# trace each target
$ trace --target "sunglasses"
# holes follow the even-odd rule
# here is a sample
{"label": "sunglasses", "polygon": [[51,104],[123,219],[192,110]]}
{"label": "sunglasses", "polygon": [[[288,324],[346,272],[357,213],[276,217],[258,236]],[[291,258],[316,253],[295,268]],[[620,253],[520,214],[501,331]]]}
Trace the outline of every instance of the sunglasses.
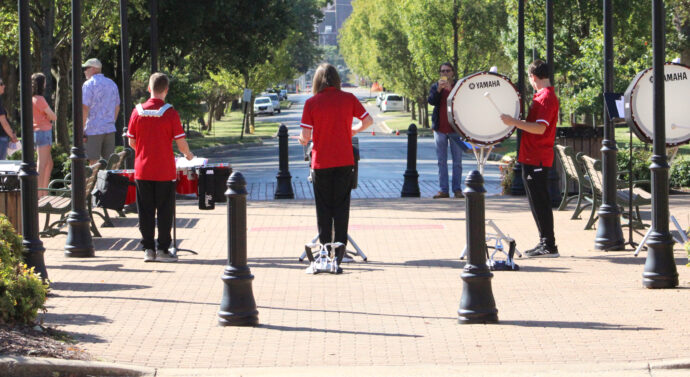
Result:
{"label": "sunglasses", "polygon": [[438,72],[444,73],[453,72],[453,70],[451,69],[443,69]]}

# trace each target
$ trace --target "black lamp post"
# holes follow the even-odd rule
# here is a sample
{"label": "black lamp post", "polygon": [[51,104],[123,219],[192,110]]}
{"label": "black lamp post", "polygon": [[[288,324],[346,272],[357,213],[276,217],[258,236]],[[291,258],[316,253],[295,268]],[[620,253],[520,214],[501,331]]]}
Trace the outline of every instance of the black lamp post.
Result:
{"label": "black lamp post", "polygon": [[38,235],[37,180],[38,175],[34,158],[33,124],[31,80],[31,61],[30,50],[31,46],[29,12],[29,0],[19,0],[18,4],[19,22],[20,76],[21,83],[20,94],[21,119],[23,140],[22,153],[22,162],[19,175],[21,180],[21,198],[23,243],[23,258],[27,265],[35,268],[35,272],[40,273],[42,280],[48,278],[44,260],[45,249]]}
{"label": "black lamp post", "polygon": [[125,168],[133,168],[133,158],[134,154],[129,145],[126,135],[128,128],[128,124],[131,112],[131,108],[130,104],[131,100],[130,70],[129,53],[128,30],[127,8],[128,4],[128,0],[120,0],[120,16],[121,46],[122,95],[123,101],[122,110],[123,108],[123,140],[124,148],[130,150],[125,161]]}
{"label": "black lamp post", "polygon": [[648,252],[643,275],[643,286],[647,288],[675,288],[679,283],[673,252],[674,241],[669,231],[669,219],[668,178],[669,165],[666,154],[664,73],[665,53],[665,32],[664,5],[663,0],[653,0],[652,4],[653,26],[653,91],[654,95],[653,100],[654,131],[652,164],[650,166],[652,182],[652,228],[647,242]]}
{"label": "black lamp post", "polygon": [[158,17],[158,0],[150,0],[149,2],[150,18],[150,43],[151,65],[151,73],[154,73],[158,71]]}
{"label": "black lamp post", "polygon": [[71,4],[72,10],[72,82],[73,134],[73,146],[71,150],[71,181],[72,185],[71,196],[72,210],[67,216],[68,232],[65,248],[65,255],[69,257],[95,257],[93,242],[89,227],[90,220],[86,208],[85,177],[85,169],[84,165],[86,159],[83,142],[82,95],[81,42],[81,0],[72,0]]}
{"label": "black lamp post", "polygon": [[[518,0],[518,68],[517,66],[518,74],[518,88],[520,95],[520,113],[524,114],[524,107],[525,89],[524,76],[525,66],[524,62],[525,58],[524,53],[525,48],[524,43],[524,0]],[[515,162],[513,170],[513,179],[510,191],[511,195],[524,195],[525,193],[524,183],[522,180],[522,166],[519,162]],[[517,132],[517,150],[516,161],[519,157],[519,153],[522,131],[518,129]]]}
{"label": "black lamp post", "polygon": [[[602,163],[603,185],[602,202],[598,212],[599,217],[595,242],[595,248],[599,250],[623,250],[625,241],[623,237],[618,208],[616,204],[617,148],[615,140],[615,128],[604,103],[604,138],[602,142]],[[612,0],[604,0],[603,8],[604,18],[604,78],[603,93],[610,93],[614,91],[614,70],[613,55]]]}

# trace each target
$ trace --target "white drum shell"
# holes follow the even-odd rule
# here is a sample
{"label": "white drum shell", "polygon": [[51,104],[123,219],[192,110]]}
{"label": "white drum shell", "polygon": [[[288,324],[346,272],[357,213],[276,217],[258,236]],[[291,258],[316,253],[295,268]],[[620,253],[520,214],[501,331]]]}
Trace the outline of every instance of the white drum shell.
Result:
{"label": "white drum shell", "polygon": [[[478,72],[459,80],[449,95],[448,100],[447,116],[453,129],[469,141],[477,145],[493,145],[507,138],[514,132],[515,128],[506,126],[499,117],[503,113],[520,119],[520,95],[517,89],[507,77],[496,73],[488,72]],[[484,94],[489,93],[490,99]]]}
{"label": "white drum shell", "polygon": [[[690,68],[684,65],[672,63],[665,63],[664,70],[666,78],[665,85],[665,122],[666,146],[671,147],[688,143],[690,139],[690,104],[687,99],[690,94]],[[653,85],[653,69],[649,68],[637,74],[625,92],[625,118],[629,126],[642,141],[652,144],[654,135],[653,100],[654,96]]]}

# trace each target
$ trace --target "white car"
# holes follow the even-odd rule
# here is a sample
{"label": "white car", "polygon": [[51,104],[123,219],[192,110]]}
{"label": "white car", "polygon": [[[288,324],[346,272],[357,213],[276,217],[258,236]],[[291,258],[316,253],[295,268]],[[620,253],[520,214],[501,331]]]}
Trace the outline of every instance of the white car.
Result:
{"label": "white car", "polygon": [[386,94],[381,102],[381,106],[380,107],[382,112],[393,111],[404,111],[403,101],[403,97],[398,94],[388,93],[390,94]]}
{"label": "white car", "polygon": [[281,114],[281,108],[280,101],[277,93],[261,93],[262,96],[270,98],[271,101],[274,109],[276,111]]}
{"label": "white car", "polygon": [[275,112],[272,101],[269,97],[264,96],[260,97],[257,97],[254,102],[254,110],[255,114],[268,114],[273,115]]}

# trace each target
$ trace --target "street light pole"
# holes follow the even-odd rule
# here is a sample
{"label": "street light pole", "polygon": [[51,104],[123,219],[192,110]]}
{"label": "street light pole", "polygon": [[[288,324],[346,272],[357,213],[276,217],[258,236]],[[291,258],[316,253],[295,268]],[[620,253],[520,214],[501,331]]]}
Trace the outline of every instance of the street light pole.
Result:
{"label": "street light pole", "polygon": [[124,148],[130,150],[125,161],[125,168],[133,168],[133,158],[134,154],[129,145],[127,137],[125,136],[128,130],[128,124],[131,112],[131,96],[129,51],[127,10],[128,2],[127,0],[120,0],[120,10],[121,52],[122,83],[123,113],[123,140]]}
{"label": "street light pole", "polygon": [[20,91],[21,122],[22,128],[22,163],[20,167],[21,191],[22,226],[23,234],[23,258],[28,267],[35,267],[35,272],[40,273],[42,279],[48,279],[44,258],[45,249],[38,235],[38,214],[37,179],[38,175],[34,158],[33,124],[31,80],[31,57],[30,52],[31,44],[29,14],[29,0],[19,0],[18,5],[19,20],[20,78],[21,82]]}
{"label": "street light pole", "polygon": [[668,176],[669,166],[666,154],[664,73],[665,59],[665,33],[664,4],[663,0],[653,0],[653,91],[653,110],[654,128],[652,164],[650,166],[652,182],[652,228],[647,243],[648,251],[643,276],[643,286],[647,288],[675,288],[679,283],[673,252],[674,241],[669,231],[669,221]]}
{"label": "street light pole", "polygon": [[[624,250],[624,240],[620,220],[620,214],[616,203],[617,147],[615,140],[615,131],[613,123],[604,103],[604,139],[602,143],[602,163],[603,185],[602,202],[598,212],[599,217],[595,242],[595,248],[599,250]],[[603,8],[604,18],[604,78],[603,93],[610,93],[614,92],[614,64],[612,14],[612,0],[604,0]]]}
{"label": "street light pole", "polygon": [[90,221],[86,207],[85,178],[85,162],[86,158],[83,141],[82,96],[81,41],[81,0],[72,0],[71,4],[72,30],[72,80],[73,145],[71,149],[71,198],[72,210],[67,216],[68,232],[65,248],[65,257],[95,257],[93,241],[89,227]]}
{"label": "street light pole", "polygon": [[[517,71],[518,77],[517,82],[520,95],[520,115],[524,114],[524,107],[525,89],[524,76],[525,66],[524,62],[525,58],[524,53],[525,48],[524,43],[524,4],[525,0],[518,0],[518,66]],[[516,162],[513,168],[513,179],[510,190],[511,195],[524,195],[525,193],[524,183],[522,180],[522,166],[518,161],[522,130],[517,129],[517,149]]]}

